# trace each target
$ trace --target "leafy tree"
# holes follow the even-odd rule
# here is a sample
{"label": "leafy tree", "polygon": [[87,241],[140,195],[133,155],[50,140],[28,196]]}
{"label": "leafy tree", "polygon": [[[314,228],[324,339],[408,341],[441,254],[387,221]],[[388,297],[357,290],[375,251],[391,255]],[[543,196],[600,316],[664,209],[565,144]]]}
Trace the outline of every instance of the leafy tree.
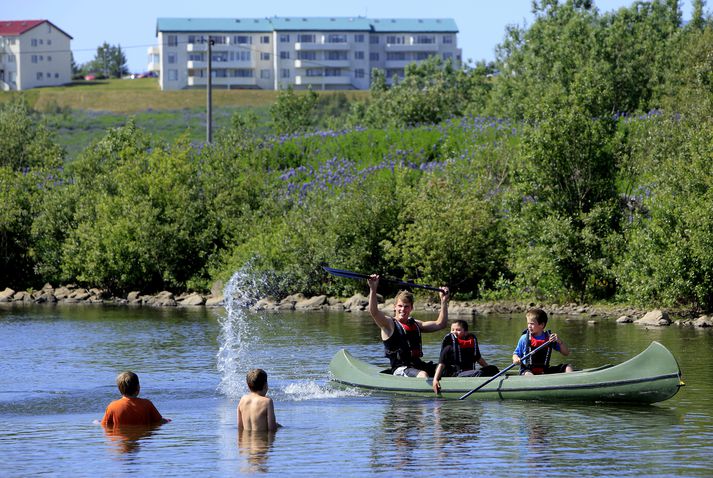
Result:
{"label": "leafy tree", "polygon": [[292,134],[309,130],[315,123],[316,119],[314,115],[318,99],[318,94],[311,90],[303,94],[297,94],[290,85],[286,90],[281,90],[278,94],[276,102],[270,108],[270,113],[274,129],[277,134]]}
{"label": "leafy tree", "polygon": [[120,78],[128,73],[127,60],[125,55],[120,45],[114,46],[105,42],[98,47],[94,58],[85,68],[90,72],[94,72],[108,78]]}

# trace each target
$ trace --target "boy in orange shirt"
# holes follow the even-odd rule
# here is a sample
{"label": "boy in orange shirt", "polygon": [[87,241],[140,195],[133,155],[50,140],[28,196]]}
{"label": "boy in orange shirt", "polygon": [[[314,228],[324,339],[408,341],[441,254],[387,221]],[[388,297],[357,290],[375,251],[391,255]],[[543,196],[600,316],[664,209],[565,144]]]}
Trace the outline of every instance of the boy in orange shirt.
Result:
{"label": "boy in orange shirt", "polygon": [[257,368],[251,370],[247,373],[246,380],[250,392],[242,397],[239,402],[237,409],[237,421],[239,431],[274,431],[281,426],[276,420],[274,409],[273,400],[265,395],[268,389],[267,378],[267,373],[261,369]]}
{"label": "boy in orange shirt", "polygon": [[167,423],[169,419],[163,418],[151,401],[147,399],[137,398],[140,391],[139,377],[129,370],[118,375],[116,381],[119,390],[122,395],[121,399],[113,401],[108,405],[101,423],[105,427],[134,426],[146,426]]}

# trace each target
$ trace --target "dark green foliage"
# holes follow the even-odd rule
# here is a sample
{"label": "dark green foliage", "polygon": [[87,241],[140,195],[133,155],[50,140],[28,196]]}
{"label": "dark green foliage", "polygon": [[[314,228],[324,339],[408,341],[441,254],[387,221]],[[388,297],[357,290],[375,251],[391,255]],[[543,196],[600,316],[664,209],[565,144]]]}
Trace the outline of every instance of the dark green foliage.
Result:
{"label": "dark green foliage", "polygon": [[315,113],[318,97],[314,91],[310,90],[304,94],[295,92],[290,85],[288,89],[281,91],[276,101],[270,109],[270,113],[272,120],[274,131],[278,134],[292,134],[309,130],[316,123]]}

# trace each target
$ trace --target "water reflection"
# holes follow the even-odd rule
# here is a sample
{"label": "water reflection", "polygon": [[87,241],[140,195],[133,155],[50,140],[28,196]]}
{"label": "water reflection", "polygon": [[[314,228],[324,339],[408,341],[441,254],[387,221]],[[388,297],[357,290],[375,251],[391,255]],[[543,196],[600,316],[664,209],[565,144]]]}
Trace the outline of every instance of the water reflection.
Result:
{"label": "water reflection", "polygon": [[419,447],[427,446],[427,443],[422,443],[424,433],[432,422],[431,408],[430,403],[411,399],[404,397],[394,397],[389,400],[389,404],[384,413],[381,429],[384,434],[375,434],[372,446],[372,465],[376,470],[383,466],[389,466],[399,470],[406,468],[411,464],[416,462],[415,455]]}
{"label": "water reflection", "polygon": [[265,473],[269,471],[267,464],[267,459],[275,438],[275,432],[262,431],[242,430],[238,435],[238,446],[240,454],[246,457],[248,466],[247,469],[240,470],[242,472],[260,472]]}
{"label": "water reflection", "polygon": [[161,425],[153,425],[151,426],[130,426],[112,427],[104,428],[105,435],[108,437],[110,444],[115,451],[121,454],[132,454],[138,452],[142,443],[148,440],[156,431]]}

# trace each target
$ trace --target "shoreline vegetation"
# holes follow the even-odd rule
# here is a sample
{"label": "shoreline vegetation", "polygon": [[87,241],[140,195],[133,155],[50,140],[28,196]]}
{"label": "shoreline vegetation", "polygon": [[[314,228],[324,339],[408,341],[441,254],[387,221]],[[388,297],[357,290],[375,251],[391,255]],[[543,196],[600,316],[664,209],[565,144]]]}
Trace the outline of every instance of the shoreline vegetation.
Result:
{"label": "shoreline vegetation", "polygon": [[[656,309],[647,311],[624,305],[558,304],[522,303],[511,301],[495,301],[479,302],[450,300],[449,315],[453,318],[475,318],[479,316],[522,314],[530,307],[541,307],[550,315],[563,315],[587,321],[591,324],[614,320],[618,323],[632,323],[649,327],[660,327],[673,325],[682,327],[713,328],[713,316],[694,314],[690,311],[671,311]],[[215,308],[224,307],[225,301],[221,288],[215,288],[209,295],[190,292],[175,295],[167,290],[154,294],[143,294],[137,291],[131,292],[124,297],[115,297],[103,290],[96,288],[84,288],[71,285],[54,288],[48,283],[41,290],[16,292],[9,287],[0,292],[0,307],[31,305],[60,306],[65,305],[91,305],[145,307],[202,307]],[[282,299],[268,297],[258,300],[250,306],[250,310],[271,312],[312,311],[331,311],[368,314],[368,297],[358,293],[348,298],[330,297],[323,295],[309,297],[297,292]],[[437,313],[441,304],[435,297],[417,300],[414,310]],[[393,310],[393,299],[385,299],[379,294],[380,308],[386,311]]]}
{"label": "shoreline vegetation", "polygon": [[[683,24],[678,1],[653,0],[601,14],[593,2],[534,1],[534,23],[508,27],[495,62],[458,65],[434,57],[405,67],[402,79],[386,78],[383,71],[374,69],[369,92],[227,91],[216,93],[216,112],[214,141],[205,141],[206,114],[197,107],[203,91],[160,92],[152,79],[126,80],[0,94],[0,282],[25,292],[17,302],[42,300],[32,288],[44,283],[92,286],[83,301],[112,301],[187,303],[217,301],[210,284],[229,281],[235,272],[249,269],[252,277],[264,277],[270,289],[257,292],[281,301],[298,291],[309,297],[353,297],[364,290],[361,283],[333,280],[320,271],[323,264],[427,284],[449,284],[455,300],[470,304],[630,304],[644,310],[668,310],[692,319],[713,309],[713,113],[713,19],[696,0],[691,21]],[[133,115],[96,113],[122,108],[139,107]]]}

